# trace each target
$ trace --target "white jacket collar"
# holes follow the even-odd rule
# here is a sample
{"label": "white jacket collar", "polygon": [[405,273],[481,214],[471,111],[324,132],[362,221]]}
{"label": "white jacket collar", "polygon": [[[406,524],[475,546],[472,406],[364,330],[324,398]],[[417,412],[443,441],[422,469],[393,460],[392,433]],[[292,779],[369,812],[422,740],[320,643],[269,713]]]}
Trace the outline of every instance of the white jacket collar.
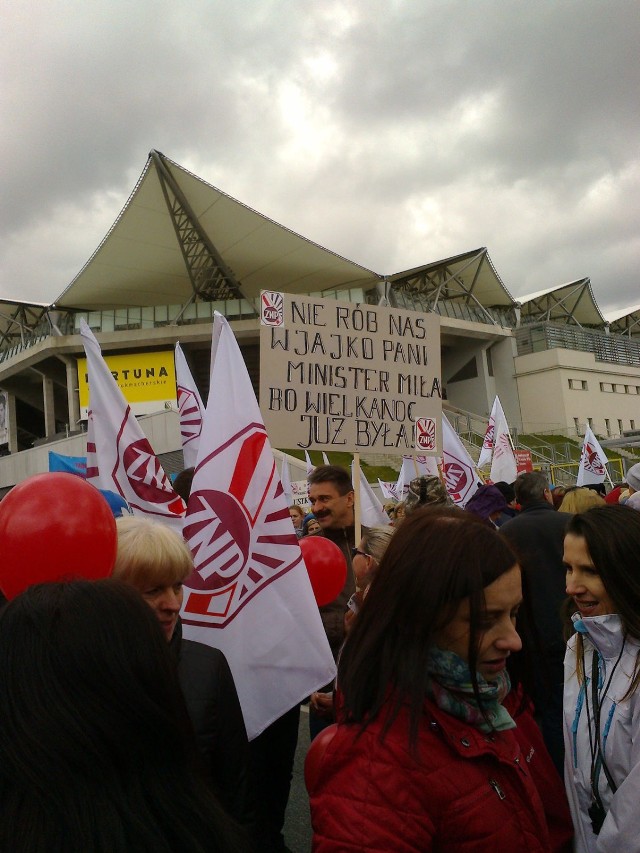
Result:
{"label": "white jacket collar", "polygon": [[[581,618],[579,613],[574,613],[572,619],[576,630],[587,635],[605,660],[615,658],[619,655],[624,639],[621,620],[619,614],[609,614],[598,616]],[[585,626],[582,630],[579,626]],[[628,637],[627,642],[631,641]]]}

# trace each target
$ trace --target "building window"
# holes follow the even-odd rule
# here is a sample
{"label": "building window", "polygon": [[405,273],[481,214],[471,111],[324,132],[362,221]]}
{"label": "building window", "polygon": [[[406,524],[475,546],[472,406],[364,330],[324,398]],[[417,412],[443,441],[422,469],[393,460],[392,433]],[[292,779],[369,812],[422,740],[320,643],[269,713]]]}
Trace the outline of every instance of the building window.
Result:
{"label": "building window", "polygon": [[574,417],[574,425],[577,437],[578,436],[580,436],[580,428],[579,419],[576,417]]}
{"label": "building window", "polygon": [[491,347],[486,351],[487,367],[488,375],[493,378],[494,372],[493,366],[492,355]]}
{"label": "building window", "polygon": [[633,432],[636,428],[634,419],[631,419],[630,422],[630,427]]}
{"label": "building window", "polygon": [[587,380],[572,379],[568,379],[568,384],[570,389],[575,390],[588,390],[587,384]]}
{"label": "building window", "polygon": [[614,391],[614,387],[612,383],[600,382],[600,391],[610,393]]}
{"label": "building window", "polygon": [[587,418],[587,423],[590,429],[593,430],[593,419],[590,417]]}
{"label": "building window", "polygon": [[618,419],[618,431],[621,436],[623,432],[623,423],[622,419]]}
{"label": "building window", "polygon": [[473,379],[478,377],[478,371],[476,358],[474,355],[470,360],[451,377],[447,380],[450,383],[456,382],[464,380]]}
{"label": "building window", "polygon": [[608,418],[605,418],[605,427],[607,435],[607,436],[611,436],[610,421]]}

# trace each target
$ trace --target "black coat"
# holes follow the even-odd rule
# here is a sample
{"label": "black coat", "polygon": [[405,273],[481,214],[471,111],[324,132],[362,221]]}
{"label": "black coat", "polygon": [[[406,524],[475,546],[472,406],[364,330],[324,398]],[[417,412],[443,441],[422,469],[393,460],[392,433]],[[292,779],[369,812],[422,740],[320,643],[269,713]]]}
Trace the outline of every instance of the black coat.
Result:
{"label": "black coat", "polygon": [[245,725],[233,677],[224,654],[219,650],[204,644],[183,639],[179,624],[170,643],[177,660],[179,681],[201,753],[205,761],[205,769],[218,799],[227,812],[247,828],[253,825],[254,813],[250,790],[249,767],[249,748]]}
{"label": "black coat", "polygon": [[553,650],[561,665],[564,657],[565,644],[563,639],[561,609],[566,596],[566,580],[563,558],[564,531],[572,514],[557,512],[547,501],[540,501],[523,508],[519,515],[502,525],[499,531],[509,542],[518,556],[521,567],[527,576],[527,587],[531,600],[536,627],[543,647],[548,654]]}
{"label": "black coat", "polygon": [[321,619],[335,660],[345,639],[344,619],[347,608],[347,603],[355,590],[355,580],[353,571],[351,550],[355,544],[355,529],[353,525],[345,528],[323,530],[323,536],[336,544],[342,552],[346,560],[347,568],[345,583],[343,589],[333,601],[319,608]]}

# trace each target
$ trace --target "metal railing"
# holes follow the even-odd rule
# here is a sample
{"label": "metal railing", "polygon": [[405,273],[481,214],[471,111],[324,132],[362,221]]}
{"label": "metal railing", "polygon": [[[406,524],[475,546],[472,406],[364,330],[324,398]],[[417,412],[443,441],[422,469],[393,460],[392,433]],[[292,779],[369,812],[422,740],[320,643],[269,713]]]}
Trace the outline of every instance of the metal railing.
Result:
{"label": "metal railing", "polygon": [[[57,308],[50,313],[55,316],[55,321],[45,314],[36,326],[24,328],[22,340],[0,351],[0,364],[54,334],[70,335],[79,334],[80,318],[84,319],[94,332],[113,332],[155,328],[173,325],[181,326],[211,321],[216,310],[230,321],[257,319],[258,315],[254,303],[246,299],[235,298],[216,301],[195,301],[184,304],[121,308],[101,311],[65,311]],[[364,290],[358,287],[349,289],[312,292],[306,296],[338,299],[363,304],[366,300]]]}
{"label": "metal railing", "polygon": [[[551,482],[555,485],[575,485],[577,478],[579,466],[579,461],[570,463],[554,464],[550,465],[549,474]],[[624,471],[622,459],[615,459],[608,462],[606,466],[609,477],[612,482],[621,482],[624,478]]]}
{"label": "metal railing", "polygon": [[515,333],[518,355],[526,355],[546,350],[559,348],[593,353],[597,361],[629,366],[640,366],[640,342],[624,336],[607,334],[601,331],[566,325],[557,325],[550,323],[537,323],[521,326]]}

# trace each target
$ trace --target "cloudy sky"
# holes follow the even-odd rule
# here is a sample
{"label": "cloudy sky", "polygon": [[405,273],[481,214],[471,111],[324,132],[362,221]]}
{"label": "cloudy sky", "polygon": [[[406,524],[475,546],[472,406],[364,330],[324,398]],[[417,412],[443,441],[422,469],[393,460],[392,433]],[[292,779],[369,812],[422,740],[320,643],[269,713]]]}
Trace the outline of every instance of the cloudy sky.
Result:
{"label": "cloudy sky", "polygon": [[515,297],[588,276],[601,309],[612,311],[640,303],[640,140],[638,97],[640,90],[640,16],[637,1],[487,0],[233,0],[89,0],[6,0],[0,15],[1,158],[0,297],[51,302],[81,268],[120,211],[153,147],[225,192],[309,238],[379,273],[391,273],[486,245],[507,288]]}

